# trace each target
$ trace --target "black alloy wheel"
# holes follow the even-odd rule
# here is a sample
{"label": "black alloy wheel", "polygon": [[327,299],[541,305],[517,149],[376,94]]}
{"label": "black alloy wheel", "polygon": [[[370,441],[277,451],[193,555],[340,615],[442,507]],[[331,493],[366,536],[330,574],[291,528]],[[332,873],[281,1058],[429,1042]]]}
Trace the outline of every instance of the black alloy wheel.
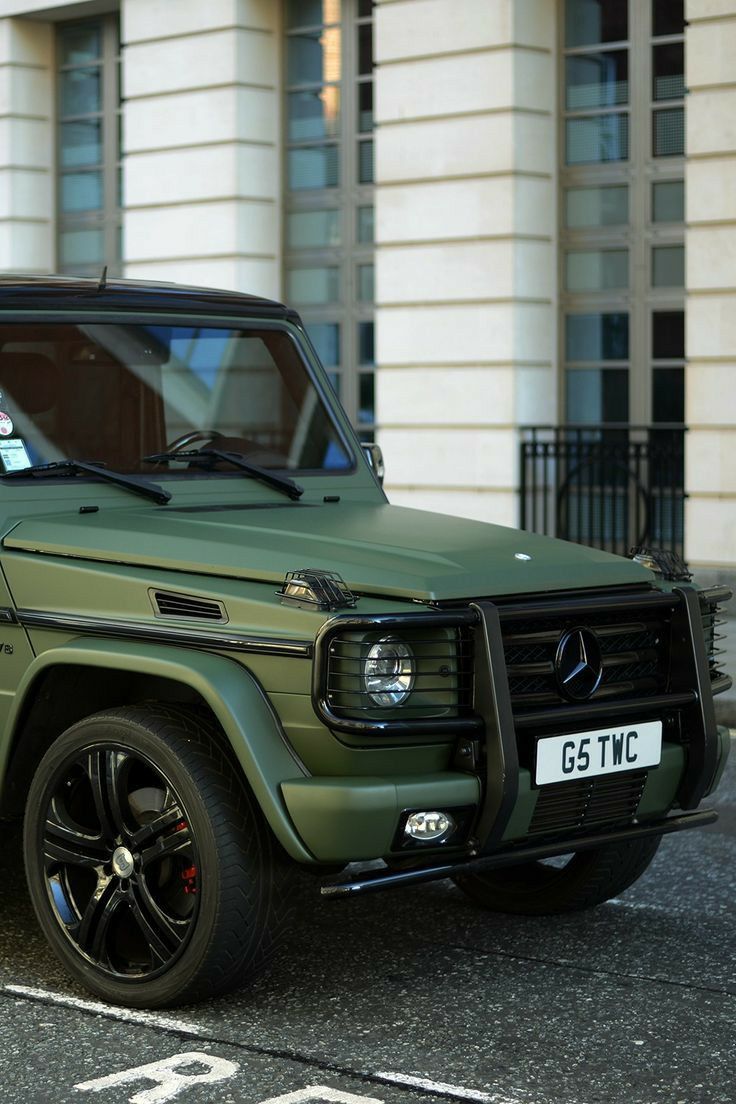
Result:
{"label": "black alloy wheel", "polygon": [[184,947],[195,922],[200,888],[199,861],[186,810],[170,781],[152,761],[122,745],[96,745],[85,747],[62,764],[52,780],[43,833],[43,856],[47,894],[60,927],[79,952],[99,970],[119,978],[150,978],[170,967]]}
{"label": "black alloy wheel", "polygon": [[26,868],[31,899],[44,934],[63,964],[81,983],[110,1002],[138,1007],[162,1007],[206,998],[235,988],[267,965],[291,916],[295,869],[273,837],[221,731],[207,714],[153,704],[106,711],[78,722],[57,739],[39,764],[28,798],[24,837]]}

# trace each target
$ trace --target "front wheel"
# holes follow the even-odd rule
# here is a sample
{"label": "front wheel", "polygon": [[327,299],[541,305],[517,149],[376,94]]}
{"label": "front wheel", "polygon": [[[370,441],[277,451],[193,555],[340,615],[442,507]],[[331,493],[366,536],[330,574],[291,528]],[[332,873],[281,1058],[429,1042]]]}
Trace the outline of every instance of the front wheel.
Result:
{"label": "front wheel", "polygon": [[580,910],[597,905],[621,893],[642,875],[653,859],[662,836],[654,836],[623,843],[609,844],[596,849],[548,860],[531,862],[482,872],[458,875],[454,878],[455,884],[476,902],[490,911],[526,915],[549,915]]}
{"label": "front wheel", "polygon": [[24,836],[25,861],[31,898],[44,935],[69,972],[92,991],[110,1002],[140,1007],[158,1007],[204,999],[236,987],[267,963],[289,916],[292,867],[271,833],[212,722],[194,712],[152,705],[117,709],[96,714],[72,726],[52,745],[38,767],[28,798]]}

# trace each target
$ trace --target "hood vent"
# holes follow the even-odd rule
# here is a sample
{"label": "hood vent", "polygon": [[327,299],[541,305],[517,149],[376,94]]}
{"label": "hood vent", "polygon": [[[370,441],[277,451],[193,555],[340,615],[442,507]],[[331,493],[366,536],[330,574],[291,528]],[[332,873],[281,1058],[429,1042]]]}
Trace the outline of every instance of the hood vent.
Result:
{"label": "hood vent", "polygon": [[228,619],[225,607],[221,602],[211,599],[180,593],[157,590],[150,590],[149,594],[156,616],[168,618],[206,621],[212,623],[226,624]]}

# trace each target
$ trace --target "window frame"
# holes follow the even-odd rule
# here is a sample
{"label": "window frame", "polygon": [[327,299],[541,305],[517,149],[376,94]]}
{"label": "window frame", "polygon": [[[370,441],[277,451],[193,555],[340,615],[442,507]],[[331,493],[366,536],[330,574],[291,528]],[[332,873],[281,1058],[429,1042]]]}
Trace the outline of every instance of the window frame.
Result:
{"label": "window frame", "polygon": [[[558,327],[558,408],[561,422],[566,422],[566,393],[568,372],[583,368],[627,367],[629,375],[629,424],[653,424],[653,312],[658,311],[685,311],[685,287],[656,287],[653,283],[653,249],[658,246],[685,246],[685,222],[654,222],[654,183],[684,181],[685,155],[655,157],[653,150],[654,115],[657,109],[683,107],[684,99],[654,100],[653,47],[684,40],[684,34],[653,37],[652,0],[628,0],[628,39],[568,48],[565,44],[565,0],[558,0],[558,159],[558,278],[560,323]],[[629,159],[568,165],[566,161],[566,120],[570,114],[601,114],[602,108],[568,112],[566,105],[566,58],[572,54],[626,48],[628,52],[629,97],[623,109],[629,116]],[[565,344],[565,319],[568,314],[622,313],[629,314],[629,356],[627,362],[567,362]],[[623,249],[629,251],[628,288],[570,292],[566,288],[567,253],[582,250]],[[581,228],[567,228],[566,196],[569,188],[593,188],[608,185],[628,186],[628,223]],[[684,366],[684,357],[668,366]],[[610,105],[614,113],[622,108]]]}
{"label": "window frame", "polygon": [[[120,85],[120,25],[118,12],[64,21],[55,26],[54,53],[54,74],[56,94],[56,106],[54,118],[54,167],[56,224],[55,235],[56,272],[72,275],[100,274],[105,265],[110,275],[122,275],[121,229],[122,225],[122,197],[120,193],[122,176],[121,125],[122,107]],[[102,123],[102,158],[98,171],[102,173],[102,207],[97,210],[89,209],[78,212],[63,212],[62,207],[62,184],[66,171],[62,165],[61,127],[66,118],[61,112],[61,74],[77,68],[88,68],[99,66],[101,74],[101,110],[92,114]],[[92,26],[100,28],[101,54],[95,61],[73,65],[61,65],[61,35],[65,30]],[[101,230],[103,237],[103,259],[101,263],[62,263],[61,237],[64,232],[75,230]],[[81,166],[82,171],[94,171],[93,167]]]}
{"label": "window frame", "polygon": [[[341,34],[340,101],[340,119],[336,138],[339,178],[336,187],[290,190],[288,176],[288,153],[290,149],[311,144],[309,139],[291,141],[288,136],[288,94],[299,86],[288,83],[287,56],[289,35],[298,28],[289,28],[284,17],[282,40],[282,60],[284,76],[284,93],[282,99],[282,127],[283,139],[282,182],[283,206],[281,223],[284,297],[299,312],[305,325],[334,324],[338,326],[338,363],[336,367],[325,365],[327,373],[339,377],[339,397],[359,438],[364,441],[373,441],[375,433],[375,422],[359,423],[361,376],[365,373],[375,377],[375,363],[360,363],[358,330],[360,323],[374,323],[374,302],[360,299],[359,267],[374,264],[374,241],[360,241],[358,234],[359,208],[374,206],[374,182],[361,183],[359,177],[359,146],[361,141],[373,140],[373,132],[359,130],[359,88],[373,80],[373,75],[361,75],[358,70],[358,38],[360,26],[373,24],[374,14],[359,15],[359,0],[341,0],[339,25]],[[340,235],[339,244],[325,246],[289,247],[288,222],[290,214],[318,210],[337,210]],[[301,304],[288,298],[289,274],[294,268],[332,267],[338,268],[339,300],[325,304]],[[297,27],[305,30],[315,25],[306,23]]]}

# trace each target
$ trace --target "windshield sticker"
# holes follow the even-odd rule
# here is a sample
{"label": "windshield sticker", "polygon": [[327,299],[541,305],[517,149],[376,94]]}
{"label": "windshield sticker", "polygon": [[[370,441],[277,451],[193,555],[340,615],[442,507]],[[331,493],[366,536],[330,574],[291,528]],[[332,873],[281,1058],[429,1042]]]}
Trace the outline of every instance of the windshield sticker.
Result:
{"label": "windshield sticker", "polygon": [[11,417],[7,413],[0,411],[0,436],[4,437],[8,437],[12,435],[14,428]]}
{"label": "windshield sticker", "polygon": [[0,459],[5,473],[21,470],[30,467],[32,463],[25,444],[23,440],[19,438],[15,438],[10,440],[0,441]]}

